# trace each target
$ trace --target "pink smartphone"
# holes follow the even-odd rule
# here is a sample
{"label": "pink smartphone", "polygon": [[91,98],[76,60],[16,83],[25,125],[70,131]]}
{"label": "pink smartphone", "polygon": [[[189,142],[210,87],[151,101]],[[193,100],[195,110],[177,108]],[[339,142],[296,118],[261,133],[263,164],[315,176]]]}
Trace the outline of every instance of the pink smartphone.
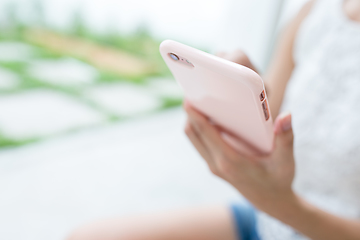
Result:
{"label": "pink smartphone", "polygon": [[199,111],[208,117],[216,125],[223,129],[222,136],[233,148],[241,152],[267,154],[271,152],[273,148],[273,125],[263,81],[257,73],[248,68],[171,40],[164,40],[160,46],[160,52],[164,60],[178,83],[184,91],[186,100]]}

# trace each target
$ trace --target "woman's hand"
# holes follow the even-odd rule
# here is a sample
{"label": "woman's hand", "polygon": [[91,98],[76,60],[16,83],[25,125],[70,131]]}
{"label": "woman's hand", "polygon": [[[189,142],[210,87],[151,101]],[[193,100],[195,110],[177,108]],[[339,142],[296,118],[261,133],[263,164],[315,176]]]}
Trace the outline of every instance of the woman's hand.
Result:
{"label": "woman's hand", "polygon": [[246,156],[236,151],[222,139],[220,130],[210,122],[205,116],[200,113],[189,104],[185,102],[185,109],[188,115],[188,119],[185,131],[190,140],[201,155],[206,161],[211,171],[231,184],[259,209],[270,214],[280,208],[282,202],[296,199],[292,189],[292,183],[294,176],[295,167],[293,153],[293,134],[291,126],[291,114],[279,116],[276,120],[274,125],[275,137],[275,145],[272,154],[265,156]]}
{"label": "woman's hand", "polygon": [[[253,64],[248,56],[241,50],[234,50],[236,51],[228,52],[220,52],[216,54],[217,56],[227,60],[241,65],[251,69],[260,75],[259,71],[257,69]],[[266,82],[264,83],[268,98],[270,97],[269,91],[267,87],[267,83]]]}
{"label": "woman's hand", "polygon": [[252,63],[247,55],[241,50],[235,50],[237,51],[227,52],[220,52],[216,54],[217,56],[225,59],[231,61],[249,68],[258,73],[259,73],[255,67]]}

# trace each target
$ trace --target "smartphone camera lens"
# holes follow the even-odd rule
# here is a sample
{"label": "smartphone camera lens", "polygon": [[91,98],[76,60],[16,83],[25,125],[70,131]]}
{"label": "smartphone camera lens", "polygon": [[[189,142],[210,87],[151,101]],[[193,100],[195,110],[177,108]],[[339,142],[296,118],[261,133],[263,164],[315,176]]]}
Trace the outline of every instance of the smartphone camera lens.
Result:
{"label": "smartphone camera lens", "polygon": [[172,59],[176,61],[180,60],[179,59],[179,58],[176,54],[172,53],[169,54]]}

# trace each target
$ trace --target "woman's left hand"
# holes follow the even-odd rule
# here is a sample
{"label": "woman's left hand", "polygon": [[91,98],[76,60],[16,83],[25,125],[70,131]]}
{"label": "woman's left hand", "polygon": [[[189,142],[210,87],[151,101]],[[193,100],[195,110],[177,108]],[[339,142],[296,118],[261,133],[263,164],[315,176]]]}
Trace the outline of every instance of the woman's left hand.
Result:
{"label": "woman's left hand", "polygon": [[291,124],[291,114],[282,115],[277,118],[274,125],[275,138],[274,145],[274,150],[270,155],[262,156],[246,156],[236,151],[222,139],[220,130],[215,126],[203,115],[195,109],[189,104],[185,102],[185,109],[188,115],[188,119],[185,130],[187,135],[197,150],[206,161],[212,173],[227,181],[237,189],[246,198],[259,209],[270,214],[278,208],[281,208],[281,203],[294,199],[295,195],[292,189],[292,184],[294,176],[295,168],[293,153],[293,134]]}

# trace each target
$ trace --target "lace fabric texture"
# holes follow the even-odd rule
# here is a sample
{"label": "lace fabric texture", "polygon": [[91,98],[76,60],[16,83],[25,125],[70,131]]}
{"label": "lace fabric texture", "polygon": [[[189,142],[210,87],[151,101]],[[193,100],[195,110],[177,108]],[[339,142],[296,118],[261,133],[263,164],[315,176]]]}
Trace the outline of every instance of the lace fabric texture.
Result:
{"label": "lace fabric texture", "polygon": [[[347,18],[342,9],[343,0],[317,0],[309,14],[300,27],[295,43],[294,52],[296,67],[287,87],[282,110],[291,112],[293,116],[293,126],[295,137],[296,175],[293,188],[306,199],[320,208],[338,215],[346,217],[360,217],[360,57],[360,23],[354,22]],[[288,240],[307,239],[289,227],[263,213],[258,213],[259,231],[263,240]]]}

